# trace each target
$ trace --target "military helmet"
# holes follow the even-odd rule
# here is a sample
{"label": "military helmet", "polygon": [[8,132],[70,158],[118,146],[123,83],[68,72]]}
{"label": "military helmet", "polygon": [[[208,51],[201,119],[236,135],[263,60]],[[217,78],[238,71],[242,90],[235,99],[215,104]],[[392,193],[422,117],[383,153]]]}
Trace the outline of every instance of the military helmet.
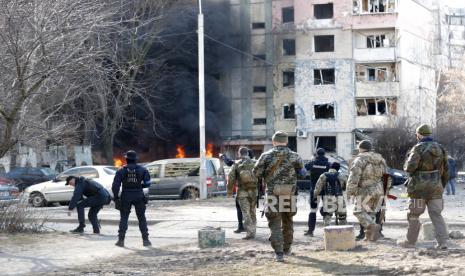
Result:
{"label": "military helmet", "polygon": [[432,135],[432,131],[430,126],[426,124],[424,124],[420,126],[416,129],[416,133],[421,135],[424,136],[428,136]]}

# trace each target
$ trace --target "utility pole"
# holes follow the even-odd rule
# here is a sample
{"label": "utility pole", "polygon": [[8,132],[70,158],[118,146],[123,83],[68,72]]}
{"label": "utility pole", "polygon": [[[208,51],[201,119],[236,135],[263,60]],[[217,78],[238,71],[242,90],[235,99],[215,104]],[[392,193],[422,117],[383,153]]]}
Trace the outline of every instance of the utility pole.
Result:
{"label": "utility pole", "polygon": [[204,19],[202,11],[202,0],[198,0],[199,2],[198,27],[198,63],[199,85],[199,116],[200,146],[200,168],[199,173],[200,195],[200,199],[207,199],[206,172],[206,158],[205,135],[205,94],[204,71]]}

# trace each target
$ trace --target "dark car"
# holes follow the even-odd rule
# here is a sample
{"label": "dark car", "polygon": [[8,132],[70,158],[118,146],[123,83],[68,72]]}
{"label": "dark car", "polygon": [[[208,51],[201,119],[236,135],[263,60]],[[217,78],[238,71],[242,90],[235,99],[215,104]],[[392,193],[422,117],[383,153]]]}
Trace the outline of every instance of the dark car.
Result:
{"label": "dark car", "polygon": [[30,186],[35,184],[40,183],[51,180],[56,176],[55,172],[49,168],[41,167],[36,168],[30,167],[16,167],[2,177],[12,180],[19,189],[21,191]]}
{"label": "dark car", "polygon": [[19,202],[19,190],[17,187],[10,185],[2,185],[4,184],[0,185],[0,208],[3,208],[8,206]]}

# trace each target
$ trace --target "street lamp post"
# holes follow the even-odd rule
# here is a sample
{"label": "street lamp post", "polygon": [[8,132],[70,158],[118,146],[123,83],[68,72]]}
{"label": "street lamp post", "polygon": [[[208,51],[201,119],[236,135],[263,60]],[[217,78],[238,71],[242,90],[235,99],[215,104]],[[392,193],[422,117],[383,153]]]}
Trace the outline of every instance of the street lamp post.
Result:
{"label": "street lamp post", "polygon": [[199,0],[198,28],[198,63],[199,85],[199,120],[200,142],[200,162],[199,179],[200,189],[199,193],[200,199],[207,199],[206,172],[206,159],[205,136],[205,92],[204,69],[204,19],[202,11],[202,0]]}

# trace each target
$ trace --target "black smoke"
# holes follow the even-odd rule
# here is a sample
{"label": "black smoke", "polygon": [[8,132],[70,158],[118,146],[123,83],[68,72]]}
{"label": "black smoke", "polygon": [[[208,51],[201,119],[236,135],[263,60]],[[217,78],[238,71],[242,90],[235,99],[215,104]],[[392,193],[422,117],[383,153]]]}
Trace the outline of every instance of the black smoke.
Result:
{"label": "black smoke", "polygon": [[[198,77],[197,18],[198,10],[195,2],[185,1],[174,5],[164,14],[163,27],[159,42],[155,44],[149,55],[153,56],[162,55],[164,59],[163,67],[165,71],[163,80],[157,79],[152,82],[157,84],[151,88],[157,97],[153,104],[156,111],[157,123],[153,129],[153,122],[142,113],[138,124],[127,126],[117,135],[115,141],[115,149],[121,149],[134,148],[143,153],[145,161],[173,157],[176,151],[176,145],[184,145],[188,156],[198,156],[199,136],[198,113]],[[220,129],[231,113],[229,100],[220,93],[220,84],[225,73],[231,70],[232,60],[238,57],[238,53],[210,39],[205,38],[205,81],[206,103],[206,132],[207,142],[213,143],[217,146],[221,144]],[[239,48],[239,40],[232,33],[230,6],[227,2],[221,3],[217,1],[204,1],[205,34],[235,48]],[[142,77],[150,82],[150,69],[147,74]]]}

